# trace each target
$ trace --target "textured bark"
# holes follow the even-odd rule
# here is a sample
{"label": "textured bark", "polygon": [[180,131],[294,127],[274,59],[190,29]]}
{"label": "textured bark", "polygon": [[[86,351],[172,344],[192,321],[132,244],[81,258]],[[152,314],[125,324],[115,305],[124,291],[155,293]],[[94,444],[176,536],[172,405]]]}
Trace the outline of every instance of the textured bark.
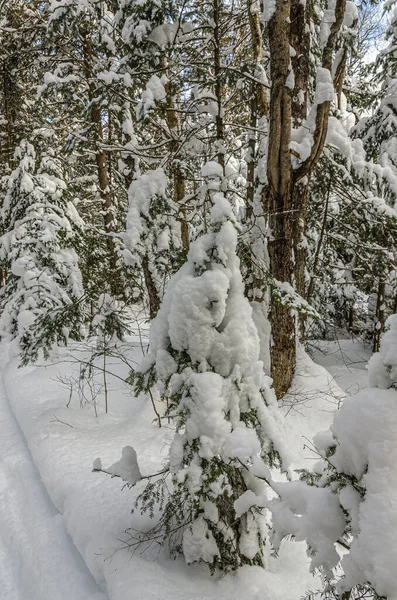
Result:
{"label": "textured bark", "polygon": [[[308,88],[309,68],[310,36],[309,23],[308,15],[310,7],[298,0],[291,0],[291,8],[290,45],[295,49],[295,55],[291,57],[291,63],[294,74],[294,88],[292,94],[292,112],[293,126],[297,127],[306,119],[307,111]],[[308,0],[307,5],[312,3]]]}
{"label": "textured bark", "polygon": [[[111,191],[111,183],[109,173],[109,166],[107,160],[106,153],[103,147],[104,138],[103,131],[101,109],[95,100],[97,93],[94,82],[93,69],[93,52],[92,43],[89,32],[85,32],[83,36],[84,48],[84,70],[88,88],[88,97],[90,104],[90,120],[95,150],[95,157],[104,224],[104,228],[107,234],[114,231],[114,217],[112,211],[113,205]],[[110,235],[106,240],[109,258],[109,269],[108,276],[110,289],[113,296],[118,297],[122,296],[123,292],[122,286],[120,280],[120,271],[117,264],[117,258],[115,246],[113,238]]]}
{"label": "textured bark", "polygon": [[[270,99],[270,121],[268,167],[268,186],[269,220],[272,236],[269,242],[269,255],[272,274],[278,281],[292,283],[293,269],[293,229],[291,183],[292,175],[289,146],[290,142],[292,109],[291,92],[285,85],[289,70],[290,55],[289,30],[290,0],[278,0],[275,13],[269,25],[269,43],[271,50],[271,60],[270,64],[272,85]],[[277,396],[285,394],[290,386],[294,371],[296,354],[295,333],[295,320],[289,308],[273,301],[271,308],[272,338],[271,355],[271,371]]]}
{"label": "textured bark", "polygon": [[[253,205],[255,190],[255,171],[256,163],[255,159],[257,143],[257,137],[256,133],[258,122],[263,117],[268,115],[268,103],[266,89],[263,85],[253,82],[251,89],[250,112],[250,126],[251,130],[248,145],[250,151],[249,155],[250,159],[247,163],[247,189],[246,218],[247,222],[251,219],[253,211]],[[247,0],[247,6],[252,44],[252,52],[253,60],[259,69],[262,69],[263,57],[263,44],[261,26],[258,12],[253,12],[254,4],[253,0]]]}
{"label": "textured bark", "polygon": [[375,317],[375,325],[373,335],[373,341],[372,348],[373,352],[378,352],[380,347],[380,343],[381,335],[384,331],[385,319],[384,307],[385,297],[385,281],[380,281],[378,285],[377,298]]}
{"label": "textured bark", "polygon": [[180,125],[178,115],[176,111],[171,89],[168,82],[166,86],[167,100],[166,120],[171,136],[170,148],[171,158],[171,175],[173,182],[174,200],[179,208],[178,218],[181,226],[181,234],[182,246],[187,254],[190,244],[188,224],[187,219],[186,206],[184,205],[185,191],[185,178],[180,166],[181,157],[179,153],[178,130]]}
{"label": "textured bark", "polygon": [[[309,19],[310,7],[302,4],[299,0],[291,0],[291,16],[290,45],[295,49],[295,55],[291,59],[295,83],[292,98],[292,123],[294,127],[300,126],[307,116],[307,102],[308,98],[310,38]],[[307,247],[305,242],[306,216],[309,188],[309,176],[297,182],[294,177],[292,188],[293,226],[294,270],[295,287],[298,294],[305,298],[306,279],[305,275],[307,260]],[[300,318],[300,326],[299,330],[302,338],[304,330],[304,320]]]}
{"label": "textured bark", "polygon": [[[310,175],[322,154],[327,134],[330,105],[329,100],[318,105],[312,147],[309,157],[296,169],[292,169],[289,145],[292,126],[297,127],[306,119],[309,76],[310,35],[308,26],[311,7],[310,2],[303,4],[298,0],[276,0],[276,10],[269,23],[269,38],[271,81],[269,150],[268,159],[268,187],[269,221],[272,236],[269,242],[270,269],[276,280],[294,285],[296,290],[304,298],[306,294],[305,268],[307,261],[305,238],[306,218]],[[281,306],[273,299],[271,309],[272,335],[271,357],[272,361],[272,375],[277,396],[282,396],[289,388],[294,374],[296,354],[296,324],[289,308]],[[330,29],[330,34],[322,56],[322,67],[331,71],[336,39],[343,21],[346,0],[336,0],[335,19]],[[286,86],[290,61],[294,76],[294,87],[293,92]],[[300,334],[303,338],[304,322],[301,318]],[[290,59],[290,45],[297,53]]]}
{"label": "textured bark", "polygon": [[223,170],[225,166],[223,144],[224,136],[224,128],[222,110],[222,87],[221,76],[222,72],[221,63],[221,35],[220,30],[221,8],[221,0],[214,0],[213,8],[214,28],[213,38],[214,50],[214,64],[215,86],[215,95],[217,100],[218,110],[216,117],[216,141],[218,145],[218,152],[217,157],[219,164],[222,166]]}
{"label": "textured bark", "polygon": [[150,270],[148,258],[146,257],[142,260],[142,265],[146,288],[148,293],[149,303],[149,315],[151,321],[156,317],[159,310],[161,304],[153,278]]}

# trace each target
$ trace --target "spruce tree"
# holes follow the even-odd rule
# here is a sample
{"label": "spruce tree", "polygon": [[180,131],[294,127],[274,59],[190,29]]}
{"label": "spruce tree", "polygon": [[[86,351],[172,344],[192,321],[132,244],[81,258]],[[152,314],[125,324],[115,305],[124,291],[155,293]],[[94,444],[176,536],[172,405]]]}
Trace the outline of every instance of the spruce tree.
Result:
{"label": "spruce tree", "polygon": [[22,352],[22,362],[34,361],[42,351],[46,357],[54,344],[66,343],[69,338],[79,339],[83,333],[82,327],[84,318],[84,295],[77,254],[73,247],[73,241],[77,221],[74,207],[66,201],[65,192],[66,185],[62,178],[62,171],[59,161],[49,153],[44,157],[36,171],[36,155],[33,145],[24,139],[15,152],[14,160],[18,165],[8,178],[7,189],[2,212],[2,219],[6,233],[0,239],[0,254],[3,268],[8,272],[6,282],[2,290],[0,304],[1,309],[0,326],[2,339],[18,339]]}
{"label": "spruce tree", "polygon": [[[216,161],[204,165],[203,174],[212,181],[212,202],[209,231],[191,245],[187,261],[170,280],[159,312],[151,327],[150,350],[139,371],[132,374],[136,391],[149,390],[156,384],[167,407],[165,414],[175,419],[176,433],[170,449],[167,473],[172,479],[172,491],[165,499],[165,505],[159,527],[174,549],[182,551],[187,562],[204,562],[212,568],[235,569],[244,564],[264,565],[264,546],[267,536],[266,519],[257,496],[261,489],[261,481],[249,472],[249,468],[261,455],[269,466],[281,466],[282,445],[275,397],[259,359],[259,341],[248,300],[244,296],[244,289],[237,253],[237,231],[231,207],[221,190],[222,168]],[[158,483],[150,483],[139,499],[143,511],[156,496]]]}

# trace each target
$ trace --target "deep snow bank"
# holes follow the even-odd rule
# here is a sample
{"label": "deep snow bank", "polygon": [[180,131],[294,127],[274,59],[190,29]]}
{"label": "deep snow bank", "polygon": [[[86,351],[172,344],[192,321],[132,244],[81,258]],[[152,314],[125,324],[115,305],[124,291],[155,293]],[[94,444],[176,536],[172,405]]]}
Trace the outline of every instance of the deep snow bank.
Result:
{"label": "deep snow bank", "polygon": [[[309,574],[305,545],[292,542],[283,542],[279,559],[270,559],[269,572],[255,567],[243,568],[235,575],[212,579],[205,568],[200,566],[187,567],[182,560],[172,561],[158,546],[141,555],[139,548],[134,554],[125,546],[132,538],[123,532],[131,528],[142,530],[150,526],[148,515],[131,514],[131,509],[142,484],[131,490],[123,489],[120,480],[91,472],[93,460],[100,455],[106,465],[118,460],[122,447],[131,445],[136,449],[140,468],[144,475],[158,471],[167,455],[173,432],[168,424],[159,429],[154,421],[154,415],[150,402],[144,398],[132,398],[117,378],[109,378],[109,414],[104,414],[102,405],[97,406],[98,418],[90,405],[80,408],[73,399],[68,409],[69,391],[61,386],[58,377],[66,378],[78,372],[78,365],[60,362],[49,366],[18,369],[16,360],[12,359],[4,368],[5,384],[12,408],[28,442],[29,448],[52,501],[63,516],[64,524],[92,574],[111,600],[205,600],[239,600],[243,597],[253,600],[262,600],[267,597],[277,600],[295,600],[311,589],[320,588],[320,582]],[[291,435],[291,449],[296,455],[296,466],[300,466],[307,457],[306,451],[302,451],[305,437],[329,426],[337,403],[334,396],[338,389],[335,385],[331,394],[316,403],[314,395],[308,403],[286,408]],[[329,387],[326,371],[302,354],[295,390],[302,394],[304,386],[318,392],[320,379]],[[130,360],[140,361],[141,350],[137,346]],[[121,374],[119,365],[110,365],[109,369]]]}

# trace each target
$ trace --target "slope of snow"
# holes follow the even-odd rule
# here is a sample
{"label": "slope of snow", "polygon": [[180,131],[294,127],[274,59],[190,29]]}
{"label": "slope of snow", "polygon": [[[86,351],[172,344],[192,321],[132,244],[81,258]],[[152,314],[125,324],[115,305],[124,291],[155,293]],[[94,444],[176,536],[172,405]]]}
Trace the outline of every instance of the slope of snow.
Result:
{"label": "slope of snow", "polygon": [[290,453],[294,456],[292,467],[296,469],[310,466],[307,461],[318,460],[318,456],[313,453],[312,438],[317,432],[329,429],[335,412],[343,400],[345,394],[336,382],[333,376],[322,366],[316,363],[300,348],[297,353],[297,362],[295,376],[289,394],[283,398],[282,405],[285,417],[285,424]]}
{"label": "slope of snow", "polygon": [[[123,446],[132,446],[136,449],[139,467],[143,475],[155,473],[162,468],[173,432],[166,421],[159,430],[150,401],[143,397],[136,399],[117,377],[109,376],[109,414],[104,414],[103,399],[97,406],[97,418],[92,404],[82,408],[73,396],[68,409],[69,391],[59,384],[59,374],[64,379],[78,373],[78,364],[69,364],[60,352],[58,363],[45,367],[18,368],[15,358],[7,361],[3,347],[4,378],[7,395],[23,435],[13,421],[9,408],[4,426],[13,440],[4,439],[5,451],[0,454],[1,491],[0,497],[0,579],[8,582],[0,587],[0,600],[72,600],[105,598],[98,590],[103,589],[110,600],[237,600],[244,598],[251,600],[296,600],[309,590],[321,587],[320,581],[309,573],[305,544],[284,541],[278,559],[270,559],[268,572],[256,567],[245,567],[235,575],[211,577],[205,567],[185,565],[181,559],[171,560],[164,549],[153,546],[145,552],[128,548],[134,530],[148,530],[152,523],[148,515],[130,514],[135,498],[143,488],[143,481],[132,489],[122,489],[123,481],[92,471],[93,461],[100,456],[104,465],[110,465],[119,460]],[[302,352],[291,399],[285,403],[286,422],[290,432],[296,467],[304,466],[311,453],[303,449],[304,439],[329,426],[333,413],[343,394],[324,368],[315,364]],[[44,542],[34,531],[36,515],[44,508],[33,492],[34,484],[30,480],[38,477],[22,436],[27,438],[30,452],[51,499],[47,498],[49,514],[38,523]],[[6,468],[3,464],[10,444],[15,444],[28,464],[28,476],[22,471],[14,450]],[[25,583],[34,590],[35,577],[42,588],[27,595],[20,587],[13,595],[7,591]],[[109,370],[122,377],[126,375],[126,369],[109,360]],[[138,362],[143,354],[137,343],[129,359]],[[3,411],[7,408],[7,397],[0,391]],[[309,394],[304,403],[295,400],[305,391]],[[39,494],[46,496],[44,486],[38,482]],[[18,570],[23,563],[26,574],[23,578]],[[79,551],[74,550],[65,528]],[[80,560],[79,552],[87,565],[88,571]],[[43,575],[37,566],[39,559]]]}
{"label": "slope of snow", "polygon": [[49,497],[27,447],[21,431],[11,411],[3,384],[1,379],[0,384],[0,575],[0,599],[9,600],[105,600],[106,596],[102,593],[77,551],[66,531],[62,517],[56,510]]}
{"label": "slope of snow", "polygon": [[356,339],[342,339],[335,341],[315,340],[310,348],[315,362],[325,367],[332,376],[337,384],[349,395],[357,393],[360,389],[368,387],[368,377],[366,366],[372,354],[370,347],[362,344],[360,340]]}

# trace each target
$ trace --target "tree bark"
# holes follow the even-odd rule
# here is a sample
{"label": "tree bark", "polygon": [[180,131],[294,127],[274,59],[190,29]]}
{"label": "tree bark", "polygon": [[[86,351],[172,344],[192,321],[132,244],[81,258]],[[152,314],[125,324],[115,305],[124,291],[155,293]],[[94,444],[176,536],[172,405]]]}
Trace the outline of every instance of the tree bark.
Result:
{"label": "tree bark", "polygon": [[[253,214],[253,205],[255,193],[255,176],[257,140],[257,131],[258,123],[264,117],[268,115],[268,103],[266,90],[264,86],[257,83],[253,82],[251,89],[250,112],[250,130],[248,146],[250,151],[247,163],[247,191],[246,214],[246,221],[249,222]],[[258,78],[258,74],[263,68],[263,44],[261,26],[258,12],[253,10],[254,6],[253,0],[247,0],[247,6],[252,44],[252,54],[256,69],[254,76]]]}
{"label": "tree bark", "polygon": [[218,162],[224,170],[225,166],[223,141],[224,137],[223,109],[222,102],[222,87],[221,76],[222,72],[221,63],[221,36],[220,32],[221,4],[222,0],[214,0],[213,7],[214,29],[213,37],[214,51],[214,64],[215,86],[215,94],[217,101],[218,109],[216,117],[216,144],[218,148],[217,156]]}
{"label": "tree bark", "polygon": [[379,281],[378,285],[377,298],[375,317],[374,329],[373,336],[373,342],[372,349],[374,353],[379,351],[380,347],[380,343],[381,335],[384,330],[385,320],[384,306],[385,298],[385,281]]}
{"label": "tree bark", "polygon": [[[279,281],[293,284],[293,229],[291,183],[291,170],[290,151],[292,106],[290,89],[285,85],[289,73],[290,53],[289,32],[290,0],[278,0],[275,13],[269,24],[269,45],[271,49],[270,69],[271,76],[269,150],[268,157],[268,186],[269,220],[271,231],[269,247],[270,268],[273,276]],[[279,398],[286,393],[290,386],[294,371],[296,355],[295,332],[295,319],[288,307],[273,301],[271,307],[272,340],[271,351],[271,370],[276,394]]]}
{"label": "tree bark", "polygon": [[153,278],[150,270],[148,258],[144,257],[142,261],[142,265],[146,288],[148,293],[149,303],[149,315],[151,321],[156,317],[159,310],[161,304]]}
{"label": "tree bark", "polygon": [[[307,100],[309,79],[310,30],[308,26],[311,12],[310,1],[304,5],[297,0],[277,0],[275,11],[269,23],[270,70],[271,74],[270,123],[268,162],[268,194],[271,235],[269,246],[270,268],[275,279],[293,285],[298,294],[305,298],[306,286],[305,268],[307,261],[305,238],[306,218],[310,175],[322,154],[326,139],[331,102],[327,100],[317,105],[313,142],[310,154],[296,169],[292,169],[290,154],[291,127],[299,126],[307,117]],[[272,340],[271,354],[272,362],[272,375],[277,396],[282,396],[289,388],[294,374],[296,354],[296,325],[295,318],[288,307],[281,306],[274,298],[271,306]],[[336,0],[335,19],[330,28],[330,32],[322,54],[322,67],[331,71],[336,39],[343,22],[346,0]],[[290,68],[293,73],[293,85],[287,84],[291,79]],[[290,46],[294,51],[294,56],[290,57]],[[304,322],[301,318],[301,336]]]}
{"label": "tree bark", "polygon": [[[95,151],[95,158],[102,208],[105,232],[108,234],[114,232],[114,216],[112,212],[113,203],[111,193],[111,184],[108,165],[105,151],[103,147],[104,138],[103,131],[101,109],[96,100],[96,89],[92,67],[93,63],[93,54],[92,41],[89,32],[84,32],[83,36],[84,58],[84,68],[88,89],[88,98],[90,105],[90,120],[92,128]],[[108,281],[112,295],[116,297],[122,296],[123,292],[122,286],[120,280],[120,270],[117,264],[117,258],[115,245],[112,236],[106,237],[106,244],[108,251],[109,260]]]}
{"label": "tree bark", "polygon": [[171,175],[173,182],[174,200],[179,209],[179,213],[178,217],[181,228],[181,235],[182,245],[186,255],[190,246],[189,230],[187,220],[186,206],[184,205],[185,193],[185,178],[180,165],[181,161],[181,157],[178,151],[178,137],[179,119],[176,111],[171,87],[169,83],[166,85],[167,99],[167,104],[166,119],[171,137],[170,147],[171,159]]}

